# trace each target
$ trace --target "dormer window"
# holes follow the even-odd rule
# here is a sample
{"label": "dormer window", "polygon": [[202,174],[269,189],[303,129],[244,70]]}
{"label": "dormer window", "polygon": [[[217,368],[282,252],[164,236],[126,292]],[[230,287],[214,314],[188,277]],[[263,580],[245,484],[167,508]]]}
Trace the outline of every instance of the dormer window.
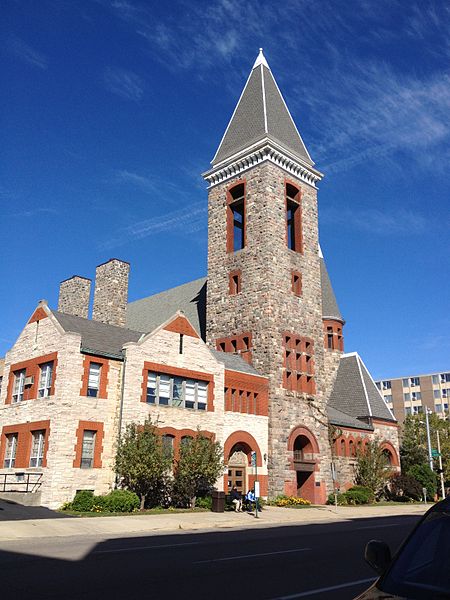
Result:
{"label": "dormer window", "polygon": [[245,183],[240,183],[228,190],[227,197],[227,201],[228,205],[227,210],[227,252],[235,252],[244,248],[245,244],[245,227],[246,223],[245,212]]}

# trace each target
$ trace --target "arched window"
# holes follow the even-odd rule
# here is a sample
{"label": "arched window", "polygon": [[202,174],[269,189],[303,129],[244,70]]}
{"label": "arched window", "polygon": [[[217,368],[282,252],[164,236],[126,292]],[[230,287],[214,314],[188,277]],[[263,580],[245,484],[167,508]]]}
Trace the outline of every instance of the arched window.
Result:
{"label": "arched window", "polygon": [[344,438],[343,437],[340,441],[340,456],[346,456],[346,443]]}
{"label": "arched window", "polygon": [[349,440],[349,456],[351,457],[355,457],[356,455],[356,450],[355,445],[353,440]]}
{"label": "arched window", "polygon": [[173,455],[174,443],[174,435],[164,434],[162,437],[162,442],[164,451],[169,455]]}

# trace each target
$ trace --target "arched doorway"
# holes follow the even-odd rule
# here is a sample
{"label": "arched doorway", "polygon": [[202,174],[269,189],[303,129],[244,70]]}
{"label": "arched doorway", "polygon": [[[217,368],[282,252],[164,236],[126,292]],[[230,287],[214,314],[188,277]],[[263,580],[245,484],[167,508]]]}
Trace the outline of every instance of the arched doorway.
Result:
{"label": "arched doorway", "polygon": [[295,490],[297,497],[301,497],[313,503],[320,502],[319,491],[316,487],[316,480],[317,456],[319,449],[316,439],[312,433],[306,427],[298,427],[292,431],[288,441],[288,449],[292,451],[292,466],[295,473]]}
{"label": "arched doorway", "polygon": [[227,483],[228,491],[230,491],[233,486],[236,486],[237,490],[243,494],[245,494],[247,490],[247,475],[248,455],[251,450],[246,443],[237,443],[231,448],[230,455],[228,462],[228,472]]}

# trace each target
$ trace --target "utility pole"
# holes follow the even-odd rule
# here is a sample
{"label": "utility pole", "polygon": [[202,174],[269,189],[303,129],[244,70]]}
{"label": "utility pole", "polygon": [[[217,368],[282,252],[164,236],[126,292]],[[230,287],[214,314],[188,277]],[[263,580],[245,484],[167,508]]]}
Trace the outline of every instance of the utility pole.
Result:
{"label": "utility pole", "polygon": [[443,472],[442,457],[441,453],[440,440],[439,431],[437,431],[437,447],[439,455],[439,469],[440,473],[441,491],[443,500],[445,498],[445,494],[444,477]]}
{"label": "utility pole", "polygon": [[430,433],[429,420],[429,411],[428,407],[425,408],[426,426],[427,437],[428,451],[429,465],[431,470],[435,470],[433,468],[433,461],[431,443]]}

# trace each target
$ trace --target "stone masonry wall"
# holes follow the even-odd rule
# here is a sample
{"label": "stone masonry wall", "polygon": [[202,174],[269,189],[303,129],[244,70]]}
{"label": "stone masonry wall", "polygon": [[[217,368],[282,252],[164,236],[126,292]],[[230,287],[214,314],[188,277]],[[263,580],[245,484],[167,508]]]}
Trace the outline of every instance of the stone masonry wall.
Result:
{"label": "stone masonry wall", "polygon": [[[7,384],[3,385],[0,400],[0,430],[6,425],[13,425],[50,419],[50,431],[47,458],[47,466],[42,468],[0,469],[0,473],[13,473],[18,470],[22,472],[43,472],[43,480],[41,501],[43,505],[55,508],[72,499],[77,489],[91,489],[98,493],[106,493],[114,482],[113,463],[117,410],[120,387],[121,364],[110,360],[107,389],[108,399],[89,398],[80,396],[80,392],[83,369],[83,356],[80,352],[80,335],[64,333],[52,316],[27,325],[10,351],[6,354],[4,380],[8,381],[10,365],[54,352],[58,352],[54,395],[47,398],[34,399],[6,405]],[[73,468],[77,440],[76,433],[80,420],[102,422],[104,426],[103,450],[101,456],[102,468],[87,469]]]}
{"label": "stone masonry wall", "polygon": [[100,265],[96,268],[96,275],[92,319],[98,321],[109,324],[124,327],[126,323],[126,311],[128,292],[128,282],[130,267],[129,263],[115,259],[112,259],[107,262]]}
{"label": "stone masonry wall", "polygon": [[[209,193],[208,294],[207,303],[207,340],[215,347],[215,339],[249,331],[253,336],[252,349],[254,366],[270,379],[269,408],[269,488],[272,495],[283,492],[295,484],[296,474],[291,465],[293,455],[286,450],[290,432],[299,425],[307,427],[317,439],[320,450],[317,456],[316,482],[324,493],[331,488],[330,466],[331,456],[328,440],[326,404],[330,389],[328,383],[331,376],[326,369],[334,370],[335,364],[325,365],[322,322],[320,272],[318,245],[317,193],[315,189],[294,179],[272,163],[266,162],[247,171],[243,177],[213,187]],[[291,332],[314,339],[316,395],[309,400],[306,395],[287,391],[282,387],[283,361],[282,337],[284,332]],[[246,247],[235,253],[226,253],[226,191],[234,181],[246,180]],[[303,254],[288,249],[286,242],[285,202],[285,178],[299,187],[302,193]],[[228,292],[228,273],[239,268],[242,273],[242,292],[231,297]],[[301,297],[294,296],[291,287],[291,270],[299,271],[302,275],[303,292]]]}
{"label": "stone masonry wall", "polygon": [[80,276],[74,276],[61,282],[60,286],[58,304],[58,311],[68,314],[86,318],[88,318],[90,299],[91,280]]}

